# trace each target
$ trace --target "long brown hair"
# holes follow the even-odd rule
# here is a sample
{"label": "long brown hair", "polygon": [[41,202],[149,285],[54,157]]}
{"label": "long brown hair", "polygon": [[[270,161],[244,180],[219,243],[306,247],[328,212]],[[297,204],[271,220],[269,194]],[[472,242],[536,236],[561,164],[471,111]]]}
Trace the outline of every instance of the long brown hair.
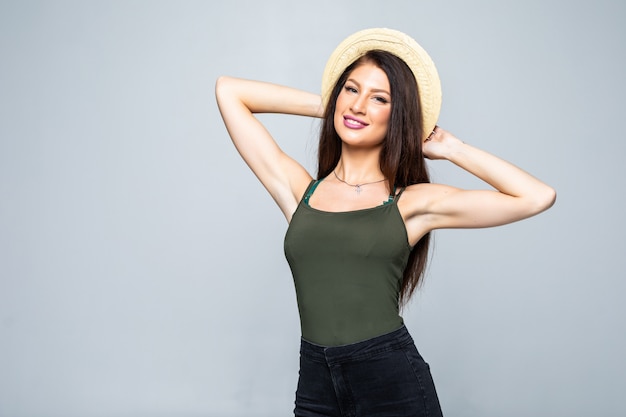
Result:
{"label": "long brown hair", "polygon": [[[404,61],[389,52],[373,49],[347,67],[333,88],[322,122],[318,152],[318,179],[324,178],[331,173],[339,161],[341,154],[342,142],[334,127],[334,116],[337,98],[348,77],[355,68],[367,62],[371,62],[385,72],[389,80],[391,97],[391,113],[387,132],[380,155],[380,168],[386,179],[389,191],[418,183],[429,183],[430,179],[422,150],[423,124],[417,84],[414,75]],[[412,249],[404,273],[399,300],[401,305],[406,303],[420,283],[425,271],[429,252],[430,233],[426,233]]]}

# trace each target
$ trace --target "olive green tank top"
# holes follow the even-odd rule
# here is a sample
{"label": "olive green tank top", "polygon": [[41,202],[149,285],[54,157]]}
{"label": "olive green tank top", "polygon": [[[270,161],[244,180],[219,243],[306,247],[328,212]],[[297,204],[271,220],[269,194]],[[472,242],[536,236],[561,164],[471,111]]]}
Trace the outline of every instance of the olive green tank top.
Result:
{"label": "olive green tank top", "polygon": [[382,205],[371,208],[345,212],[326,212],[310,207],[307,201],[319,182],[314,180],[309,187],[294,214],[287,230],[284,243],[285,254],[293,275],[301,324],[302,337],[311,342],[326,346],[337,346],[361,341],[393,331],[402,326],[403,321],[399,313],[398,299],[404,272],[411,249],[403,220],[397,206],[397,201],[403,191]]}

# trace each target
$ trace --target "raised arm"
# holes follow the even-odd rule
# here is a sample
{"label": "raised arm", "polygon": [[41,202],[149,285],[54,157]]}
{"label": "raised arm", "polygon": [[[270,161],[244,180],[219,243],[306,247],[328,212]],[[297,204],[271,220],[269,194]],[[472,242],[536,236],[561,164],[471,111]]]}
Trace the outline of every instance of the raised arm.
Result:
{"label": "raised arm", "polygon": [[423,144],[424,154],[431,159],[445,159],[476,176],[492,186],[496,190],[464,190],[444,185],[434,184],[420,184],[409,190],[409,200],[417,201],[419,197],[423,203],[415,204],[416,209],[407,216],[412,224],[414,234],[420,235],[429,230],[440,228],[475,228],[496,226],[514,222],[537,214],[552,206],[556,197],[555,190],[526,172],[510,163],[486,152],[464,143],[445,130],[437,127],[434,134]]}
{"label": "raised arm", "polygon": [[220,77],[216,83],[216,97],[221,114],[229,134],[238,151],[244,160],[271,195],[289,220],[294,211],[300,198],[311,178],[310,174],[297,162],[283,152],[266,129],[253,114],[258,113],[278,113],[317,117],[321,117],[322,111],[321,99],[318,95],[287,87],[273,84],[229,77]]}

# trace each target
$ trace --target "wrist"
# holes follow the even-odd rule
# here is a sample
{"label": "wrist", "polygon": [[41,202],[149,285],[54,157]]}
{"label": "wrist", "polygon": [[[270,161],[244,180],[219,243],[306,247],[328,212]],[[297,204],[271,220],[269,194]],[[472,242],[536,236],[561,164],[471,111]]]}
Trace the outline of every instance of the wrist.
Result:
{"label": "wrist", "polygon": [[471,146],[459,140],[457,140],[448,145],[445,152],[444,157],[448,160],[456,164],[462,161],[468,154],[471,150]]}

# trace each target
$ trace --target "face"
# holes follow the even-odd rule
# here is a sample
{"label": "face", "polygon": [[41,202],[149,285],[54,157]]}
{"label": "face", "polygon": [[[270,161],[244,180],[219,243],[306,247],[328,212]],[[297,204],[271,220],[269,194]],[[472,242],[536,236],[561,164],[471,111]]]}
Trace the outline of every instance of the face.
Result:
{"label": "face", "polygon": [[391,101],[390,86],[388,78],[384,71],[370,62],[366,62],[353,70],[337,97],[334,119],[335,128],[342,141],[347,145],[362,147],[375,147],[380,146],[386,136],[391,110]]}

